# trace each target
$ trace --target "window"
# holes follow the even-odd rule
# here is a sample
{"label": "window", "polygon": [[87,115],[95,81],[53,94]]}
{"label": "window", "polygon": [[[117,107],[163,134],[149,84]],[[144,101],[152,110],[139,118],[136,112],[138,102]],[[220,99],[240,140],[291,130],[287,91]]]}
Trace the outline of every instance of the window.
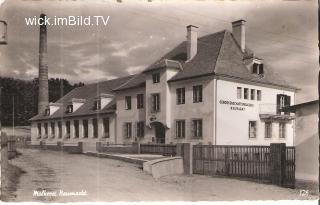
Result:
{"label": "window", "polygon": [[272,134],[272,122],[265,122],[265,138],[271,138]]}
{"label": "window", "polygon": [[55,138],[55,123],[53,122],[50,123],[51,129],[51,134],[52,138]]}
{"label": "window", "polygon": [[176,138],[185,138],[185,120],[177,120],[176,123]]}
{"label": "window", "polygon": [[262,93],[261,90],[257,90],[257,100],[260,101],[261,101],[262,97]]}
{"label": "window", "polygon": [[159,112],[160,110],[160,94],[158,93],[154,93],[156,94],[151,94],[152,100],[152,112]]}
{"label": "window", "polygon": [[38,138],[41,138],[41,123],[39,123],[37,124],[38,132]]}
{"label": "window", "polygon": [[124,137],[127,138],[131,138],[132,136],[132,123],[125,123],[124,126]]}
{"label": "window", "polygon": [[253,66],[252,72],[253,74],[262,75],[264,72],[263,68],[263,64],[258,63],[254,63]]}
{"label": "window", "polygon": [[60,121],[58,121],[58,138],[62,138],[62,122]]}
{"label": "window", "polygon": [[160,73],[156,73],[152,75],[153,83],[159,83],[160,81]]}
{"label": "window", "polygon": [[45,137],[49,136],[48,135],[48,123],[44,123]]}
{"label": "window", "polygon": [[251,96],[250,94],[251,100],[255,100],[255,89],[251,89],[250,92],[251,90]]}
{"label": "window", "polygon": [[176,103],[179,104],[185,104],[185,88],[177,88],[176,91]]}
{"label": "window", "polygon": [[195,85],[197,86],[193,86],[193,103],[203,102],[201,101],[203,100],[202,97],[203,99],[202,95],[203,97],[202,92],[203,88],[202,85]]}
{"label": "window", "polygon": [[242,87],[237,87],[237,99],[241,99],[242,97]]}
{"label": "window", "polygon": [[75,136],[73,137],[78,138],[79,138],[79,120],[74,120],[74,124]]}
{"label": "window", "polygon": [[125,109],[127,110],[131,110],[131,96],[125,96]]}
{"label": "window", "polygon": [[249,99],[249,89],[248,88],[244,88],[244,99]]}
{"label": "window", "polygon": [[88,120],[83,120],[83,136],[84,138],[88,138]]}
{"label": "window", "polygon": [[94,102],[95,103],[94,106],[94,110],[100,110],[101,108],[101,100],[99,99]]}
{"label": "window", "polygon": [[68,105],[67,107],[67,111],[65,112],[69,113],[72,113],[73,111],[73,105]]}
{"label": "window", "polygon": [[142,94],[137,94],[137,109],[141,109],[144,108],[144,95]]}
{"label": "window", "polygon": [[256,138],[257,130],[257,125],[256,121],[249,121],[249,138]]}
{"label": "window", "polygon": [[45,114],[46,116],[50,116],[50,109],[48,108],[46,109],[45,110]]}
{"label": "window", "polygon": [[110,137],[109,133],[110,135],[109,119],[110,118],[103,118],[103,124],[104,136],[105,138],[109,138]]}
{"label": "window", "polygon": [[66,138],[70,138],[70,121],[66,121]]}
{"label": "window", "polygon": [[286,123],[282,122],[280,122],[279,125],[279,138],[286,138]]}
{"label": "window", "polygon": [[282,94],[278,94],[277,97],[277,113],[279,114],[281,112],[289,113],[289,110],[285,108],[288,108],[291,104],[291,97],[287,95]]}
{"label": "window", "polygon": [[194,119],[196,120],[192,120],[192,125],[191,129],[192,128],[191,132],[193,137],[197,138],[201,138],[202,136],[202,119]]}
{"label": "window", "polygon": [[98,138],[98,120],[97,119],[93,119],[92,121],[93,129],[93,136],[94,138]]}
{"label": "window", "polygon": [[137,121],[136,127],[137,125],[137,133],[136,133],[138,138],[143,138],[144,136],[144,122],[142,121],[138,122]]}

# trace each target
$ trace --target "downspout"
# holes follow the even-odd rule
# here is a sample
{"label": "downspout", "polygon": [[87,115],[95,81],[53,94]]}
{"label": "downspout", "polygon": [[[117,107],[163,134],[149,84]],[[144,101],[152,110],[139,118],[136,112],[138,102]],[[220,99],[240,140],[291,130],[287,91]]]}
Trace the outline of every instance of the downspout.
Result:
{"label": "downspout", "polygon": [[218,79],[214,78],[213,98],[213,104],[214,114],[213,119],[214,117],[213,129],[214,141],[214,145],[217,145],[217,80]]}

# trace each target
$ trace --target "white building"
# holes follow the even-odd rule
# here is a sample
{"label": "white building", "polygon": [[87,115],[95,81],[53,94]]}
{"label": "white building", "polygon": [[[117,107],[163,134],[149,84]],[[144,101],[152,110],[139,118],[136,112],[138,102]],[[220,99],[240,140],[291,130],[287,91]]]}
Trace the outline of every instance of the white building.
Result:
{"label": "white building", "polygon": [[240,20],[232,23],[232,32],[225,30],[198,38],[196,26],[187,26],[187,40],[181,43],[168,53],[140,73],[135,75],[88,85],[73,90],[55,103],[50,103],[47,110],[32,118],[32,144],[38,144],[42,141],[66,141],[75,142],[79,141],[90,142],[102,141],[119,144],[136,142],[149,143],[172,143],[185,142],[226,145],[268,145],[272,142],[283,142],[289,145],[294,145],[294,129],[293,116],[283,108],[294,104],[296,88],[289,86],[269,68],[268,63],[257,57],[245,44],[245,20]]}

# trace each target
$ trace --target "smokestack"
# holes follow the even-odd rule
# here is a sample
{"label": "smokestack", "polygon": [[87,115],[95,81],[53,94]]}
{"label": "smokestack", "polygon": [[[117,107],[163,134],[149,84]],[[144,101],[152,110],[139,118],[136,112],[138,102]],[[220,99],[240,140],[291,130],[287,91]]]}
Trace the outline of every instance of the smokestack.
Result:
{"label": "smokestack", "polygon": [[197,53],[197,33],[198,27],[192,25],[188,25],[187,28],[187,59],[188,61],[192,59]]}
{"label": "smokestack", "polygon": [[38,114],[44,111],[48,105],[49,98],[48,93],[48,73],[47,52],[47,29],[45,23],[46,14],[41,14],[40,17],[40,25],[39,46],[39,83],[38,104]]}
{"label": "smokestack", "polygon": [[238,43],[241,48],[242,52],[246,51],[245,50],[245,22],[247,21],[240,19],[242,20],[239,20],[232,22],[232,32],[234,37]]}

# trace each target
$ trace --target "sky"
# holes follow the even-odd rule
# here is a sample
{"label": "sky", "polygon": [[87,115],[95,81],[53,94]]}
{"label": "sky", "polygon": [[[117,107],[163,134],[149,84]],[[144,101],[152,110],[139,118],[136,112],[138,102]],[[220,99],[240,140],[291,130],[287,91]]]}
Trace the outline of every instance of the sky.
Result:
{"label": "sky", "polygon": [[266,0],[222,1],[204,0],[200,1],[184,0],[169,1],[163,0],[142,1],[126,0],[119,1],[113,0],[4,0],[0,1],[0,19],[8,22],[8,44],[0,47],[0,76],[24,79],[32,79],[38,76],[38,49],[39,27],[26,25],[25,18],[37,16],[44,12],[48,17],[84,16],[101,16],[110,18],[106,26],[101,23],[97,26],[48,26],[48,55],[49,77],[58,77],[65,78],[74,83],[81,81],[87,83],[116,78],[140,72],[167,52],[186,39],[186,26],[191,24],[199,27],[198,35],[201,36],[226,29],[231,31],[231,22],[240,19],[246,20],[246,45],[286,81],[291,85],[301,89],[297,94],[296,103],[317,99],[318,61],[319,54],[317,44],[318,40],[317,1],[278,1]]}

